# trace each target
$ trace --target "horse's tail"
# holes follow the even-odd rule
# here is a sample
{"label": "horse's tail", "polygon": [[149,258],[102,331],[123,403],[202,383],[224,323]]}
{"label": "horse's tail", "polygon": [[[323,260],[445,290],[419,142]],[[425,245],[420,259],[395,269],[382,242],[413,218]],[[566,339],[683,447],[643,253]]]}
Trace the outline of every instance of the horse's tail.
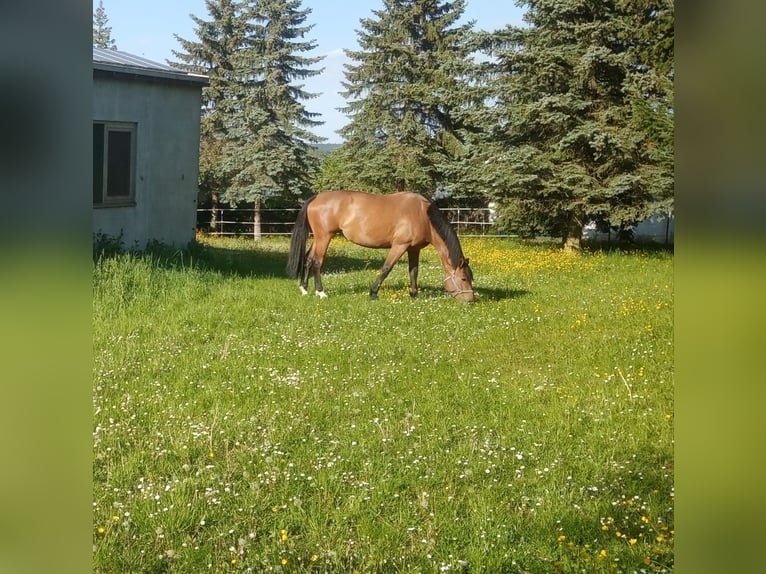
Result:
{"label": "horse's tail", "polygon": [[288,261],[286,270],[289,277],[293,278],[297,278],[301,276],[305,268],[307,256],[306,247],[309,232],[311,231],[307,216],[307,208],[315,196],[306,201],[299,212],[294,225],[291,237]]}

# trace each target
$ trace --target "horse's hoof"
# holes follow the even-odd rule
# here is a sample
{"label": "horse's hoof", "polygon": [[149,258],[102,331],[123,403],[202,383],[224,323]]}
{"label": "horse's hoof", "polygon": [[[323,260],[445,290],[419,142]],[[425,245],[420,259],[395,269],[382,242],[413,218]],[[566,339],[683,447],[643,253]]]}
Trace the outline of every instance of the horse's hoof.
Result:
{"label": "horse's hoof", "polygon": [[308,293],[307,289],[302,286],[299,286],[300,292],[301,290],[302,295],[307,295]]}
{"label": "horse's hoof", "polygon": [[316,295],[321,299],[327,298],[327,296],[326,292],[322,291],[316,291]]}

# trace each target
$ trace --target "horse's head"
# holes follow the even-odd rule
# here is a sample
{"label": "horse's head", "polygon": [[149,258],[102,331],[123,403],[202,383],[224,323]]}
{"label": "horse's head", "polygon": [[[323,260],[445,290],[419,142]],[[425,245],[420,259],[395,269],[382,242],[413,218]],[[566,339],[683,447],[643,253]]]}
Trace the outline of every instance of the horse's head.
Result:
{"label": "horse's head", "polygon": [[474,293],[472,285],[473,276],[471,268],[469,266],[469,260],[461,257],[456,268],[445,278],[444,285],[449,294],[457,300],[463,302],[474,302]]}

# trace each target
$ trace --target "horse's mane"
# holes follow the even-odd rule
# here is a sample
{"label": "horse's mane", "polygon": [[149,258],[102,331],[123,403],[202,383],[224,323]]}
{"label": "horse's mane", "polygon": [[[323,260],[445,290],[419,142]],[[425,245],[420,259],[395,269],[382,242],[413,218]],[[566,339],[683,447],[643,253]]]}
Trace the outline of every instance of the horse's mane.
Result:
{"label": "horse's mane", "polygon": [[443,215],[435,203],[430,203],[427,210],[430,221],[433,227],[446,244],[451,265],[455,268],[459,265],[459,261],[465,258],[457,235],[451,225]]}

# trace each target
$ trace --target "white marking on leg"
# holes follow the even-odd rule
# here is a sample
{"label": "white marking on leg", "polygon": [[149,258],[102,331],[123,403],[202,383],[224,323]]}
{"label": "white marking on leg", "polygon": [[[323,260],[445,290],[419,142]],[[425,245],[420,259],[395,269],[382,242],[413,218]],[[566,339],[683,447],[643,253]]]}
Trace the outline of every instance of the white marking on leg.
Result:
{"label": "white marking on leg", "polygon": [[299,288],[303,296],[308,294],[308,291],[301,285],[299,285]]}
{"label": "white marking on leg", "polygon": [[327,298],[328,295],[323,291],[316,291],[316,295],[321,298]]}

